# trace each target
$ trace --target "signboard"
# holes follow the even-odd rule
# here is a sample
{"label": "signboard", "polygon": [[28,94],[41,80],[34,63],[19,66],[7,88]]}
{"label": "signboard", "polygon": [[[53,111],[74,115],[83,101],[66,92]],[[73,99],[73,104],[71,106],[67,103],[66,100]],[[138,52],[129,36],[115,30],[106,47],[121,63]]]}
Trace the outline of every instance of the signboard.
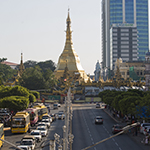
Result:
{"label": "signboard", "polygon": [[48,98],[50,100],[60,100],[61,96],[59,95],[49,95]]}

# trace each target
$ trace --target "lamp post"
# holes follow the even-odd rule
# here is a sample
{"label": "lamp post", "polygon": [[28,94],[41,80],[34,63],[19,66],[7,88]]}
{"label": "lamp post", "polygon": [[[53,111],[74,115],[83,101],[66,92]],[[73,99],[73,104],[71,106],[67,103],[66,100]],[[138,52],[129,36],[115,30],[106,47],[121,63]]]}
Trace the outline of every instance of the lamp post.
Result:
{"label": "lamp post", "polygon": [[[73,137],[72,130],[72,112],[73,114],[71,103],[71,89],[70,86],[67,93],[67,96],[65,98],[65,125],[63,127],[63,137],[60,142],[60,134],[59,136],[56,132],[54,136],[55,138],[56,143],[59,144],[59,150],[62,150],[62,143],[63,145],[63,150],[68,150],[70,145],[70,150],[72,150],[72,146],[74,135]],[[69,86],[69,84],[67,85]]]}

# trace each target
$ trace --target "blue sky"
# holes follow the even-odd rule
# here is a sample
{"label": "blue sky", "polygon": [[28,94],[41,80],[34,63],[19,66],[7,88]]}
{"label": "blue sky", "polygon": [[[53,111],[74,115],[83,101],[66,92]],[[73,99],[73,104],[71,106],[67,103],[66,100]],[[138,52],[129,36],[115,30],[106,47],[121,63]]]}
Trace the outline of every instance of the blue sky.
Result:
{"label": "blue sky", "polygon": [[65,40],[66,20],[69,6],[70,10],[71,26],[73,32],[72,34],[73,44],[74,48],[80,59],[81,64],[86,73],[93,74],[97,60],[100,60],[100,2],[99,0],[35,0],[0,0],[0,26],[1,24],[0,33],[0,58],[7,58],[7,62],[8,61],[16,63],[20,63],[21,53],[22,51],[23,55],[23,60],[24,62],[28,60],[40,61],[53,60],[57,65],[58,59],[64,48]]}
{"label": "blue sky", "polygon": [[69,6],[70,10],[71,24],[72,32],[73,46],[80,59],[81,64],[86,73],[90,74],[94,74],[95,66],[98,59],[101,63],[101,0],[0,0],[0,58],[7,58],[7,62],[8,61],[16,63],[20,63],[21,53],[23,53],[23,61],[31,60],[39,62],[42,61],[53,60],[57,65],[58,59],[64,48],[66,33],[65,35],[66,25],[66,20]]}

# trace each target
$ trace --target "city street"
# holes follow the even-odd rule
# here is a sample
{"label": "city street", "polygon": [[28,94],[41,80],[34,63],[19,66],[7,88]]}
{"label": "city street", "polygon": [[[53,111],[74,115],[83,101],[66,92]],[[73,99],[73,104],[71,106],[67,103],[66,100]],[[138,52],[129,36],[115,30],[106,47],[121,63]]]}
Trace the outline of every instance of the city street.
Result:
{"label": "city street", "polygon": [[[73,133],[75,137],[74,139],[73,146],[73,150],[80,150],[89,146],[104,139],[109,137],[113,135],[111,131],[114,124],[116,124],[116,122],[106,114],[103,110],[99,108],[95,108],[95,104],[84,104],[73,107],[74,111],[73,118]],[[145,148],[141,147],[141,144],[136,142],[132,139],[126,134],[123,134],[108,140],[92,148],[89,149],[92,150],[134,150],[132,149],[141,150],[145,150]],[[103,117],[103,124],[97,124],[95,125],[94,121],[94,117],[97,115],[99,115]]]}
{"label": "city street", "polygon": [[[74,137],[72,149],[75,150],[80,150],[85,148],[100,141],[113,135],[111,131],[112,130],[112,126],[117,123],[109,116],[103,110],[103,109],[94,107],[97,105],[93,104],[73,104],[73,116],[72,129]],[[123,134],[108,140],[94,147],[90,148],[90,150],[120,150],[134,150],[132,149],[141,150],[148,150],[144,148],[143,148],[140,143],[138,143],[131,138],[127,134]],[[56,121],[52,123],[47,137],[43,138],[42,142],[38,143],[37,142],[36,149],[41,150],[49,150],[49,145],[42,148],[40,148],[41,144],[43,146],[48,144],[50,140],[54,139],[54,134],[56,133],[60,135],[60,140],[62,140],[63,136],[63,130],[62,128],[64,124],[64,120],[59,120],[57,119]],[[5,140],[6,140],[16,145],[20,145],[20,142],[21,138],[26,134],[11,134],[11,132],[6,130],[5,135]],[[99,115],[103,117],[103,124],[95,124],[94,119],[96,115]],[[3,150],[14,149],[16,149],[11,146],[5,143],[2,149]],[[64,106],[62,106],[55,110],[51,109],[51,113],[58,113],[58,111],[63,110],[64,110]],[[33,130],[36,127],[32,127]]]}

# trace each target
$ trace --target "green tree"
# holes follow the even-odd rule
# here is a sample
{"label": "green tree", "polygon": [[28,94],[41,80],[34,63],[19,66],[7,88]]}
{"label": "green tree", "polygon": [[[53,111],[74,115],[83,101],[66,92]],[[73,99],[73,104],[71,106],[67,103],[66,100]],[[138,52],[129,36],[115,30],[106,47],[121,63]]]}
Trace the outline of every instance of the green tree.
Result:
{"label": "green tree", "polygon": [[45,87],[46,89],[50,89],[50,88],[55,86],[58,82],[57,78],[56,80],[55,77],[52,71],[50,70],[52,69],[47,69],[47,71],[43,73],[43,76],[45,80]]}
{"label": "green tree", "polygon": [[14,76],[15,75],[17,74],[17,70],[11,68],[10,66],[3,64],[0,63],[0,79],[2,83],[8,81],[6,80],[11,80]]}
{"label": "green tree", "polygon": [[25,62],[24,65],[24,66],[26,69],[31,67],[35,67],[36,64],[37,66],[37,62],[35,61],[29,60]]}
{"label": "green tree", "polygon": [[5,86],[7,87],[1,86],[0,91],[0,98],[8,97],[9,96],[20,96],[29,97],[29,90],[25,88],[20,86],[9,87]]}
{"label": "green tree", "polygon": [[54,86],[57,82],[57,81],[54,77],[53,72],[49,69],[47,69],[47,71],[43,73],[40,67],[39,66],[35,66],[33,69],[33,67],[29,68],[26,69],[19,80],[19,85],[20,85],[27,88],[31,90],[47,89],[48,89]]}
{"label": "green tree", "polygon": [[27,88],[31,90],[42,89],[44,88],[45,90],[44,83],[45,85],[45,80],[41,71],[40,67],[38,66],[35,67],[27,68],[22,75],[20,79],[19,77],[19,85],[20,85]]}
{"label": "green tree", "polygon": [[29,101],[30,103],[34,103],[36,100],[36,98],[31,92],[29,96]]}
{"label": "green tree", "polygon": [[119,107],[122,113],[125,114],[131,114],[135,116],[137,113],[136,114],[137,108],[136,107],[140,104],[141,98],[140,96],[136,96],[132,95],[133,96],[129,96],[125,97],[119,101]]}
{"label": "green tree", "polygon": [[32,93],[36,98],[37,99],[41,98],[40,97],[40,93],[36,91],[30,91],[30,93]]}
{"label": "green tree", "polygon": [[26,110],[29,104],[29,98],[21,96],[8,96],[10,97],[5,97],[2,99],[0,99],[0,108],[8,108],[12,111],[16,111],[15,112],[24,110],[25,108]]}
{"label": "green tree", "polygon": [[37,63],[37,65],[39,65],[43,72],[47,72],[48,69],[50,69],[53,73],[56,68],[56,64],[51,60],[47,60],[49,61],[41,62]]}

